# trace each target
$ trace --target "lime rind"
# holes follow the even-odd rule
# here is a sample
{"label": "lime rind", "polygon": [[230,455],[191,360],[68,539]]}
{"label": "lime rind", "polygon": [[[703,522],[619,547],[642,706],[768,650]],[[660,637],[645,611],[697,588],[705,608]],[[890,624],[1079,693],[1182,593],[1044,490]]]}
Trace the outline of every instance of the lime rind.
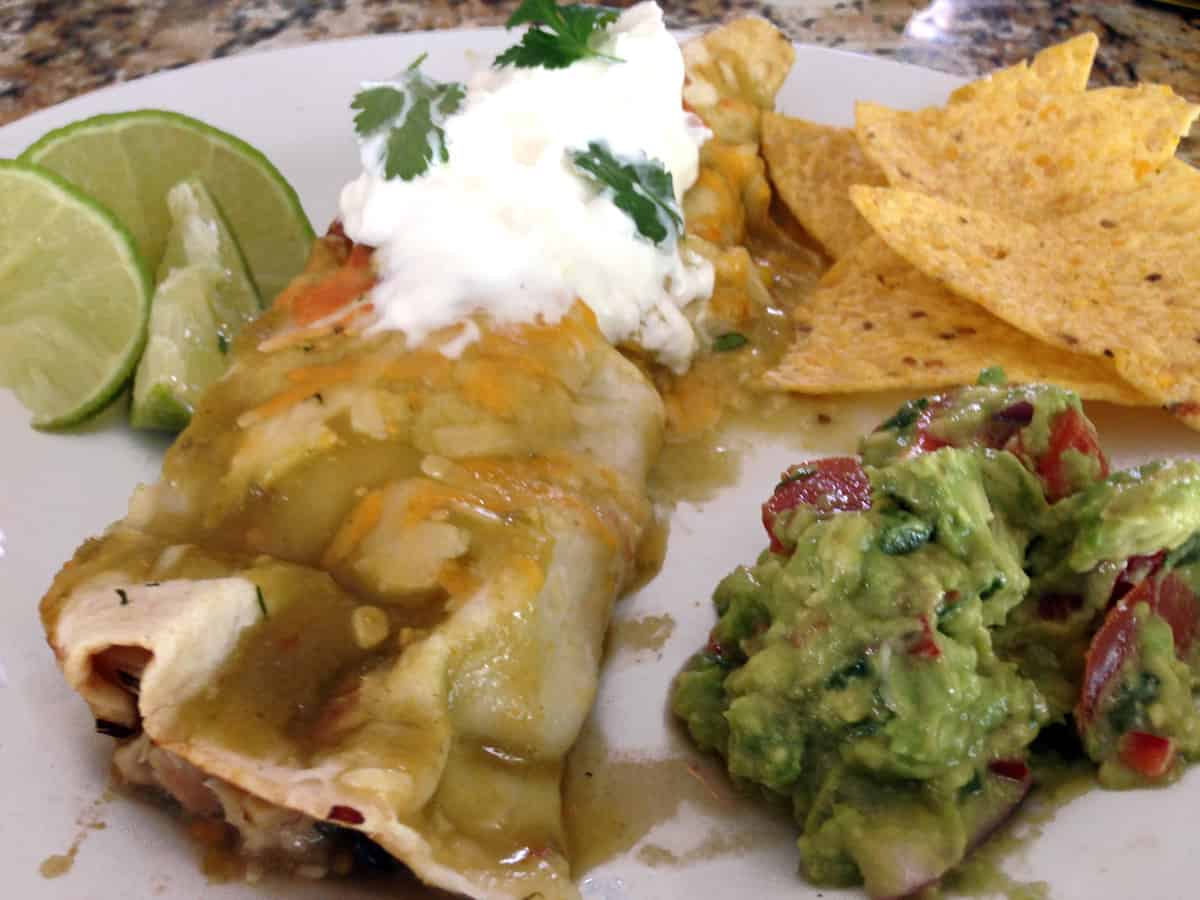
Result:
{"label": "lime rind", "polygon": [[[55,253],[56,247],[39,236],[26,240],[35,230],[7,213],[0,218],[0,358],[0,381],[11,388],[32,413],[35,428],[58,429],[78,424],[105,408],[128,382],[145,344],[153,281],[132,234],[110,209],[52,171],[23,160],[0,160],[0,181],[10,182],[0,193],[0,207],[20,196],[22,187],[34,198],[39,211],[55,214],[53,238],[72,227],[95,241],[90,247],[101,253]],[[113,287],[133,302],[111,311],[128,314],[126,322],[116,322],[119,346],[103,346],[103,338],[112,336],[96,326],[106,324],[70,287],[72,273],[83,288],[103,282],[106,262],[114,268]],[[17,282],[31,258],[41,274],[37,291]],[[49,272],[56,283],[50,290],[44,286]],[[12,238],[19,231],[22,244]],[[101,248],[107,241],[112,253]]]}
{"label": "lime rind", "polygon": [[229,218],[221,204],[205,189],[206,194],[213,205],[217,217],[224,225],[231,249],[235,259],[229,260],[229,267],[234,274],[234,280],[245,280],[255,300],[254,318],[268,306],[257,284],[253,277],[251,267],[240,242],[229,223]]}
{"label": "lime rind", "polygon": [[149,264],[157,268],[170,224],[164,198],[170,186],[195,173],[203,177],[239,241],[261,297],[269,303],[304,265],[314,234],[296,191],[263,152],[235,136],[184,114],[158,108],[94,116],[49,132],[26,149],[19,158],[54,169],[107,204],[132,230]]}

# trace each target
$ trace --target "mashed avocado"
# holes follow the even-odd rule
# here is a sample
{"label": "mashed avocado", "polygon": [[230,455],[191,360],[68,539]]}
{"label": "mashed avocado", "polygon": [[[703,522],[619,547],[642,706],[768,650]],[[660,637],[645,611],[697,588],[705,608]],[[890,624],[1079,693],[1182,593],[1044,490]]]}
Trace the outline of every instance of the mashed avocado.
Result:
{"label": "mashed avocado", "polygon": [[734,779],[790,803],[803,832],[799,842],[803,872],[815,883],[834,885],[864,884],[871,897],[903,896],[940,877],[1006,818],[1030,788],[1029,745],[1051,723],[1071,723],[1107,785],[1130,786],[1170,780],[1184,760],[1200,754],[1200,720],[1192,701],[1198,670],[1193,646],[1200,614],[1200,464],[1162,463],[1113,475],[1075,395],[1053,387],[988,383],[907,404],[862,443],[860,457],[814,461],[788,470],[763,508],[770,544],[753,566],[738,568],[719,583],[713,598],[720,616],[705,650],[694,657],[675,682],[671,705],[700,746],[723,756]]}

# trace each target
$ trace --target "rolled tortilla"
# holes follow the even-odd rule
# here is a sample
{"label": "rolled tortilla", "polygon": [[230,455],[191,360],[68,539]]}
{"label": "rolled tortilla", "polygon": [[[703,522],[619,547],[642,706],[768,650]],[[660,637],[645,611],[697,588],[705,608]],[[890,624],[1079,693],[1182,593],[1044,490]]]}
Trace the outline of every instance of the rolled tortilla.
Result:
{"label": "rolled tortilla", "polygon": [[299,865],[327,865],[319,822],[362,831],[432,885],[479,898],[576,897],[566,853],[559,792],[563,764],[595,697],[603,638],[613,601],[634,576],[639,543],[651,516],[644,479],[662,439],[662,402],[640,372],[609,345],[581,305],[560,322],[500,328],[478,321],[479,339],[462,350],[453,331],[416,350],[398,332],[369,333],[360,300],[329,320],[297,324],[292,301],[344,274],[350,247],[333,234],[319,242],[311,267],[279,304],[238,339],[228,375],[206,394],[190,425],[167,454],[161,480],[136,492],[127,517],[79,549],[41,603],[46,632],[67,679],[89,704],[100,729],[119,738],[118,767],[129,779],[159,784],[195,814],[221,815],[241,831],[246,853],[287,851]]}

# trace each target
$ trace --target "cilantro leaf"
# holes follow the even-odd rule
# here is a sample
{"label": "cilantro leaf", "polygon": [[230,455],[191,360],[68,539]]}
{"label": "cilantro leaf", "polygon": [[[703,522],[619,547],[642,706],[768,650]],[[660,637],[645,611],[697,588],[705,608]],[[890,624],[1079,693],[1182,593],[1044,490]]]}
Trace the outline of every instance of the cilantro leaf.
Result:
{"label": "cilantro leaf", "polygon": [[360,136],[366,137],[387,125],[398,117],[403,110],[406,102],[406,95],[401,91],[389,86],[380,86],[360,91],[351,102],[351,108],[361,110],[354,118],[355,129]]}
{"label": "cilantro leaf", "polygon": [[386,179],[399,178],[408,181],[424,173],[434,161],[445,162],[450,157],[444,142],[444,124],[446,119],[458,110],[465,95],[465,88],[458,82],[443,83],[432,80],[419,71],[424,54],[410,65],[395,85],[381,85],[365,89],[357,94],[351,104],[352,109],[360,110],[354,120],[356,132],[363,141],[384,133],[380,160]]}
{"label": "cilantro leaf", "polygon": [[442,141],[443,133],[434,125],[430,102],[427,98],[420,98],[414,102],[400,127],[392,127],[389,131],[386,143],[384,176],[388,180],[398,177],[405,181],[410,180],[426,171],[436,154],[439,161],[446,161],[449,155]]}
{"label": "cilantro leaf", "polygon": [[549,69],[564,68],[576,61],[587,58],[601,58],[616,62],[622,61],[617,58],[594,50],[590,45],[592,38],[615,21],[618,15],[617,11],[603,7],[579,5],[558,6],[555,0],[524,0],[507,21],[506,28],[510,29],[526,24],[531,25],[520,42],[497,56],[494,65],[500,67],[511,65],[520,68],[544,67]]}
{"label": "cilantro leaf", "polygon": [[591,141],[586,150],[569,150],[568,153],[575,168],[598,185],[602,192],[610,195],[615,205],[629,215],[641,235],[657,245],[664,243],[674,244],[684,223],[675,196],[672,176],[658,160],[648,158],[643,154],[640,158],[620,157],[614,154],[605,141]]}
{"label": "cilantro leaf", "polygon": [[717,336],[713,341],[712,345],[714,352],[728,352],[736,350],[746,345],[749,341],[742,333],[730,331]]}

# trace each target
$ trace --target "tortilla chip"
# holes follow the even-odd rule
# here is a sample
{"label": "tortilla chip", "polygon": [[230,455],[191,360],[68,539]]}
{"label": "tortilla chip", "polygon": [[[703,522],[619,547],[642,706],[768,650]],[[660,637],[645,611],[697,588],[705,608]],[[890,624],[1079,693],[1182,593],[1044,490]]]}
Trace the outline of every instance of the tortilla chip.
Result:
{"label": "tortilla chip", "polygon": [[1095,56],[1099,46],[1099,38],[1093,33],[1087,32],[1045,49],[1036,54],[1032,61],[1030,68],[1040,79],[1047,91],[1064,93],[1081,92],[1086,89]]}
{"label": "tortilla chip", "polygon": [[732,143],[757,143],[761,112],[773,108],[775,96],[791,69],[795,58],[795,49],[785,35],[763,18],[744,18],[722,26],[684,44],[682,48],[686,71],[683,95],[685,106],[700,115],[717,138]]}
{"label": "tortilla chip", "polygon": [[1099,42],[1095,34],[1085,33],[1043,50],[1030,61],[1022,61],[1013,66],[999,70],[955,90],[950,97],[950,104],[984,99],[997,94],[1010,94],[1028,92],[1058,94],[1080,93],[1085,90]]}
{"label": "tortilla chip", "polygon": [[1180,138],[1187,133],[1200,110],[1164,85],[1142,85],[1027,98],[992,90],[974,100],[916,112],[897,111],[871,103],[858,103],[856,132],[865,155],[883,170],[892,187],[926,193],[954,203],[974,205],[986,204],[989,211],[1029,222],[1076,212],[1105,198],[1135,190],[1171,160]]}
{"label": "tortilla chip", "polygon": [[1027,335],[974,304],[959,298],[911,266],[874,235],[828,271],[809,303],[797,310],[798,339],[777,368],[764,377],[771,387],[805,393],[845,393],[902,388],[929,390],[975,381],[981,369],[999,364],[1012,382],[1053,382],[1077,391],[1082,397],[1134,405],[1152,402],[1119,378],[1107,362],[1032,341]]}
{"label": "tortilla chip", "polygon": [[831,258],[840,259],[873,233],[850,201],[848,189],[853,184],[887,185],[883,173],[865,158],[853,130],[828,126],[773,113],[765,113],[762,122],[762,150],[772,182],[779,196],[797,221],[816,239]]}
{"label": "tortilla chip", "polygon": [[1152,398],[1165,404],[1193,427],[1200,427],[1200,256],[1200,171],[1176,160],[1140,190],[1105,201],[1071,217],[1036,225],[985,213],[915,193],[886,188],[852,187],[853,202],[890,246],[923,272],[1036,338],[1066,350],[1112,360],[1117,373]]}

